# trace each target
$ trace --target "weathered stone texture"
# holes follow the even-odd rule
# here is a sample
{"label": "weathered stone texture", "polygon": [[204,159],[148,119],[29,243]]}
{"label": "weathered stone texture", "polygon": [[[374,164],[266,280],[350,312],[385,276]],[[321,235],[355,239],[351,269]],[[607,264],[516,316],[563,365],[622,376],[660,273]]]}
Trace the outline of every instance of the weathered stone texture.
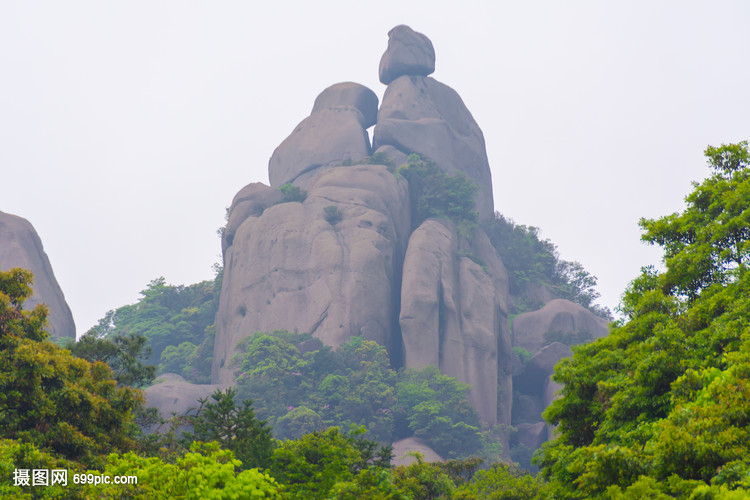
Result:
{"label": "weathered stone texture", "polygon": [[507,276],[502,264],[492,250],[486,247],[489,242],[481,230],[474,230],[471,242],[461,242],[452,222],[440,219],[427,219],[411,236],[405,257],[401,295],[401,308],[400,321],[406,367],[419,369],[434,364],[444,373],[471,385],[470,400],[484,422],[492,424],[510,422],[510,399],[504,404],[497,404],[497,384],[510,384],[510,339],[507,327]]}
{"label": "weathered stone texture", "polygon": [[[254,332],[281,329],[311,333],[327,345],[338,346],[357,334],[391,347],[396,305],[392,295],[398,294],[402,261],[409,229],[409,210],[406,181],[397,178],[381,165],[359,165],[325,170],[313,180],[304,203],[291,202],[278,204],[265,209],[260,215],[248,215],[237,229],[225,252],[225,269],[218,316],[212,382],[227,383],[233,381],[233,372],[228,363],[238,342]],[[337,222],[326,213],[326,207],[334,207],[341,220]]]}
{"label": "weathered stone texture", "polygon": [[447,174],[462,172],[479,187],[475,204],[482,220],[493,215],[493,203],[491,177],[483,134],[458,94],[451,88],[431,78],[420,76],[401,76],[392,82],[385,92],[374,131],[373,142],[374,150],[389,144],[406,155],[414,153],[434,161]]}
{"label": "weathered stone texture", "polygon": [[581,306],[565,299],[556,299],[549,302],[541,309],[519,315],[513,321],[513,345],[521,347],[532,353],[536,352],[544,346],[554,341],[558,341],[571,345],[568,339],[575,339],[577,343],[591,340],[605,336],[608,332],[608,322]]}
{"label": "weathered stone texture", "polygon": [[0,269],[6,271],[15,267],[21,267],[34,273],[33,296],[23,304],[25,309],[33,309],[37,304],[44,303],[49,308],[48,325],[48,330],[53,338],[67,338],[76,339],[76,330],[72,314],[61,289],[55,277],[49,260],[43,248],[41,240],[33,227],[27,220],[17,216],[0,212]]}
{"label": "weathered stone texture", "polygon": [[327,88],[316,99],[312,111],[276,149],[269,162],[269,179],[272,187],[279,187],[289,182],[306,189],[314,177],[323,169],[349,162],[360,161],[371,153],[370,142],[366,129],[375,124],[378,111],[378,99],[374,92],[366,87],[352,82],[343,82]]}
{"label": "weathered stone texture", "polygon": [[402,75],[418,75],[427,76],[435,71],[435,52],[431,41],[424,35],[413,30],[409,26],[400,25],[393,28],[388,34],[389,38],[387,50],[382,56],[379,67],[379,80],[386,85]]}

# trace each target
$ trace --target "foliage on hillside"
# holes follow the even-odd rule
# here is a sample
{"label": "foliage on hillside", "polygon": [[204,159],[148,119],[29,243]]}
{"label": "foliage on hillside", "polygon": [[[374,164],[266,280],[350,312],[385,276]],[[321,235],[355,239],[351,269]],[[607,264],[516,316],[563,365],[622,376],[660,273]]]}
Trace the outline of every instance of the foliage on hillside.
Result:
{"label": "foliage on hillside", "polygon": [[478,414],[467,401],[468,386],[442,374],[434,366],[419,370],[394,371],[391,367],[385,347],[357,336],[336,350],[322,345],[303,354],[296,346],[307,337],[278,330],[272,334],[256,333],[239,346],[242,352],[235,361],[241,369],[237,383],[238,396],[242,399],[251,399],[260,418],[268,421],[273,427],[277,438],[297,438],[307,433],[333,426],[345,428],[351,425],[361,425],[367,428],[370,436],[381,442],[388,442],[414,435],[423,439],[440,454],[447,456],[468,456],[480,452],[482,444]]}
{"label": "foliage on hillside", "polygon": [[546,411],[547,420],[558,425],[559,439],[547,444],[537,462],[555,489],[555,498],[689,498],[747,498],[750,494],[750,289],[750,274],[747,270],[750,245],[750,157],[747,142],[705,150],[713,174],[686,197],[686,210],[655,220],[641,220],[645,240],[663,246],[665,271],[647,268],[628,286],[620,309],[627,318],[604,339],[575,348],[573,358],[562,362],[553,378],[564,385],[563,396]]}
{"label": "foliage on hillside", "polygon": [[[93,348],[88,350],[81,347],[73,351],[90,360],[96,350],[99,355],[108,351],[107,343],[122,345],[131,345],[145,338],[145,347],[149,352],[143,360],[134,355],[126,359],[125,365],[141,362],[145,365],[157,365],[156,374],[168,372],[177,373],[194,383],[208,383],[210,377],[211,359],[213,353],[214,323],[221,286],[222,273],[220,269],[215,279],[186,286],[169,285],[160,277],[149,283],[138,302],[109,311],[78,343],[93,344]],[[123,349],[119,349],[110,366],[119,372],[118,367],[123,364]]]}
{"label": "foliage on hillside", "polygon": [[91,363],[73,356],[49,340],[49,335],[44,329],[48,312],[46,306],[40,305],[27,312],[21,308],[24,301],[31,296],[33,276],[29,271],[15,268],[6,272],[0,271],[0,438],[19,440],[52,451],[60,458],[93,465],[102,454],[117,450],[129,450],[133,445],[134,426],[131,413],[142,401],[139,391],[126,387],[118,387],[109,368],[103,363]]}
{"label": "foliage on hillside", "polygon": [[478,189],[461,171],[451,175],[444,174],[432,160],[422,158],[418,155],[413,154],[408,157],[408,163],[396,169],[396,174],[405,177],[409,184],[409,191],[411,207],[412,228],[416,228],[426,219],[432,217],[446,217],[458,225],[476,223],[478,215],[475,209],[474,197]]}
{"label": "foliage on hillside", "polygon": [[584,306],[596,314],[606,319],[612,319],[611,310],[593,303],[600,297],[595,288],[597,284],[596,277],[587,272],[579,262],[571,262],[560,259],[556,246],[549,239],[540,239],[539,228],[517,224],[496,211],[493,218],[484,222],[482,226],[496,250],[508,272],[510,293],[517,298],[514,313],[519,313],[538,308],[544,304],[534,303],[524,303],[522,299],[529,287],[538,286],[544,287],[557,297],[566,299]]}

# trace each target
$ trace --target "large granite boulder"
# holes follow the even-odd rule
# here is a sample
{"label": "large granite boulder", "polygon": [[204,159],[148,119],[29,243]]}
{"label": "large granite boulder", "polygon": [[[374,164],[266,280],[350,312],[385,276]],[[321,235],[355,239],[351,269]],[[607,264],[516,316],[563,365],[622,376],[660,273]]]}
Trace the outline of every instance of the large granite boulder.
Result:
{"label": "large granite boulder", "polygon": [[272,187],[278,187],[290,182],[304,188],[308,187],[312,178],[323,169],[349,162],[360,161],[371,153],[369,136],[366,130],[373,122],[378,100],[376,95],[370,90],[358,84],[349,82],[332,86],[322,92],[317,98],[310,116],[304,119],[284,141],[275,150],[269,162],[269,180]]}
{"label": "large granite boulder", "polygon": [[229,384],[192,384],[179,375],[171,373],[165,373],[158,376],[155,384],[144,390],[147,402],[147,406],[157,408],[161,417],[168,418],[174,414],[181,415],[190,414],[194,415],[200,406],[199,400],[209,398],[215,391],[227,388]]}
{"label": "large granite boulder", "polygon": [[395,26],[388,34],[389,38],[387,49],[381,59],[379,69],[379,78],[381,82],[387,85],[400,76],[405,75],[416,75],[427,76],[435,71],[435,52],[431,41],[425,35],[413,31],[410,27],[403,25]]}
{"label": "large granite boulder", "polygon": [[429,77],[406,75],[395,79],[387,88],[380,108],[373,136],[373,149],[389,144],[406,155],[414,153],[434,161],[447,175],[462,172],[479,187],[476,199],[476,207],[482,220],[492,217],[494,211],[491,177],[483,134],[458,94],[451,88]]}
{"label": "large granite boulder", "polygon": [[608,332],[608,322],[604,319],[597,316],[587,309],[570,301],[563,299],[556,299],[549,302],[541,309],[519,315],[513,321],[513,346],[523,348],[531,353],[535,353],[543,347],[553,342],[560,342],[567,345],[572,345],[589,341],[605,336]]}
{"label": "large granite boulder", "polygon": [[[410,237],[404,264],[401,298],[400,326],[404,347],[405,367],[418,369],[433,364],[444,373],[471,385],[470,400],[484,422],[491,424],[510,423],[510,399],[497,402],[498,384],[509,390],[511,382],[511,352],[510,337],[507,325],[507,274],[483,231],[474,229],[470,242],[462,241],[452,223],[442,219],[428,219],[417,228]],[[511,395],[513,391],[503,390],[503,394]]]}
{"label": "large granite boulder", "polygon": [[379,100],[375,93],[365,86],[352,82],[342,82],[329,87],[319,94],[314,103],[311,114],[330,108],[341,106],[350,106],[356,109],[362,113],[363,119],[362,124],[366,129],[375,124],[377,119]]}
{"label": "large granite boulder", "polygon": [[280,203],[264,209],[262,213],[243,211],[244,220],[233,230],[231,242],[225,241],[224,276],[217,319],[212,383],[229,383],[235,378],[229,362],[239,341],[257,331],[272,331],[278,329],[311,333],[326,345],[337,346],[358,334],[394,349],[392,332],[396,326],[401,267],[410,224],[408,193],[406,181],[395,176],[383,165],[357,165],[324,170],[312,181],[304,202]]}
{"label": "large granite boulder", "polygon": [[43,248],[42,243],[34,228],[27,220],[17,216],[0,212],[0,270],[6,271],[12,268],[19,267],[30,271],[34,274],[33,295],[24,304],[24,309],[33,309],[37,304],[44,303],[49,309],[48,324],[47,329],[53,338],[65,338],[76,339],[76,330],[72,314],[61,289],[54,275],[50,262]]}
{"label": "large granite boulder", "polygon": [[408,465],[415,462],[417,458],[411,453],[419,453],[422,455],[424,462],[430,463],[439,462],[444,462],[443,458],[421,439],[414,437],[409,437],[392,443],[393,458],[391,464],[394,466]]}

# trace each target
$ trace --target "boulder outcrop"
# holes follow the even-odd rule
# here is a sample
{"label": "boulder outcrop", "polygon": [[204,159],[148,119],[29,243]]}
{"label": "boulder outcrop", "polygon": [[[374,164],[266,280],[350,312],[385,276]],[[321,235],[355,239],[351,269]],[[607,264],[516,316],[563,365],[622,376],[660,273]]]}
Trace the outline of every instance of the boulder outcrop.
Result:
{"label": "boulder outcrop", "polygon": [[410,237],[404,264],[401,298],[400,324],[404,347],[404,359],[406,367],[419,369],[434,364],[444,373],[471,385],[470,402],[478,411],[482,420],[493,425],[510,421],[510,408],[507,401],[497,404],[498,384],[510,385],[510,337],[507,325],[507,304],[508,284],[506,272],[483,232],[478,229],[474,229],[471,241],[462,241],[452,223],[441,219],[428,219],[417,228]]}
{"label": "boulder outcrop", "polygon": [[[409,229],[409,209],[406,180],[397,178],[382,165],[356,165],[325,170],[315,177],[303,202],[280,203],[259,211],[244,210],[242,203],[237,203],[235,210],[242,210],[241,216],[234,217],[234,209],[229,216],[230,221],[244,219],[238,226],[225,230],[225,251],[224,256],[225,270],[218,314],[212,382],[229,384],[234,378],[229,362],[239,341],[254,332],[281,329],[310,333],[328,345],[337,346],[358,334],[394,349],[392,333],[396,315],[402,262]],[[262,187],[255,187],[252,192],[267,193]]]}
{"label": "boulder outcrop", "polygon": [[546,345],[556,341],[567,345],[571,345],[588,341],[605,336],[608,332],[608,322],[581,306],[565,299],[556,299],[549,302],[541,309],[519,315],[513,321],[513,346],[523,348],[532,353],[536,352]]}
{"label": "boulder outcrop", "polygon": [[378,102],[377,96],[372,91],[361,85],[348,82],[334,85],[323,91],[317,98],[312,111],[276,149],[269,162],[269,179],[272,187],[278,187],[290,182],[305,189],[321,169],[361,160],[371,153],[369,136],[366,129],[374,123]]}
{"label": "boulder outcrop", "polygon": [[200,405],[198,400],[207,398],[217,390],[224,390],[229,384],[191,384],[178,374],[166,373],[158,377],[158,382],[144,390],[148,406],[157,408],[161,416],[166,419],[176,412],[178,415],[195,414]]}
{"label": "boulder outcrop", "polygon": [[23,304],[25,309],[31,309],[42,302],[49,308],[48,325],[48,330],[53,338],[66,338],[75,339],[76,335],[75,325],[72,314],[54,274],[48,257],[44,251],[41,240],[33,227],[27,220],[17,216],[0,212],[0,269],[5,271],[15,267],[21,267],[34,273],[33,296]]}
{"label": "boulder outcrop", "polygon": [[458,94],[451,88],[429,77],[414,75],[405,75],[397,78],[387,88],[380,108],[373,136],[373,147],[377,149],[388,144],[407,155],[414,153],[432,160],[447,174],[463,173],[479,187],[476,199],[476,206],[482,220],[492,216],[494,210],[490,169],[487,157],[483,134]]}
{"label": "boulder outcrop", "polygon": [[416,32],[409,27],[404,25],[395,26],[388,34],[389,38],[387,49],[381,59],[379,69],[379,78],[381,82],[387,85],[397,78],[404,75],[418,75],[427,76],[435,71],[435,52],[431,41],[425,35]]}
{"label": "boulder outcrop", "polygon": [[[379,68],[381,81],[388,85],[380,109],[374,92],[350,81],[326,88],[316,99],[311,112],[275,150],[269,162],[270,187],[259,183],[246,185],[233,199],[222,239],[224,274],[217,319],[211,385],[199,390],[183,381],[168,379],[164,389],[149,388],[149,404],[187,408],[184,401],[234,382],[236,369],[230,363],[239,342],[257,331],[290,330],[314,335],[298,347],[304,353],[323,344],[336,347],[358,335],[387,346],[394,366],[419,369],[433,364],[446,374],[471,385],[469,399],[485,425],[505,425],[504,450],[509,451],[511,423],[520,429],[514,444],[534,449],[551,433],[539,416],[560,387],[548,378],[556,362],[570,353],[569,345],[606,335],[607,322],[573,302],[557,299],[541,285],[524,289],[516,304],[547,304],[539,310],[515,317],[512,334],[507,316],[514,299],[509,294],[507,272],[485,232],[469,224],[431,218],[411,227],[409,183],[390,167],[369,164],[386,158],[393,168],[404,164],[411,153],[432,160],[447,175],[462,173],[479,187],[475,201],[480,220],[493,217],[492,183],[483,134],[456,91],[428,76],[435,70],[435,53],[430,39],[402,25],[389,32],[389,43]],[[308,192],[292,201],[277,189],[288,182]],[[424,442],[411,438],[393,444],[398,456],[402,448],[423,450]],[[366,129],[374,124],[372,149]],[[513,353],[513,346],[529,351]]]}
{"label": "boulder outcrop", "polygon": [[444,462],[443,458],[423,441],[415,437],[408,437],[392,443],[393,451],[393,458],[391,462],[392,466],[409,465],[417,460],[411,453],[416,452],[422,454],[424,461],[429,463],[438,462]]}

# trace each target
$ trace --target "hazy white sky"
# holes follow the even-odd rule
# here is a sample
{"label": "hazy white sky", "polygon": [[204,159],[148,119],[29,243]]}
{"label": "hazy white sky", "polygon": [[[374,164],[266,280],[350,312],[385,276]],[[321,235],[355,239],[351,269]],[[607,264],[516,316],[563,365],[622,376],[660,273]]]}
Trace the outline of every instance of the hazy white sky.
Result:
{"label": "hazy white sky", "polygon": [[708,175],[702,152],[705,146],[750,139],[750,3],[742,1],[500,2],[336,2],[198,2],[194,1],[38,2],[0,0],[0,210],[27,218],[38,230],[81,335],[110,309],[135,301],[150,280],[162,275],[172,284],[188,284],[212,277],[211,265],[220,260],[220,242],[215,233],[234,194],[247,183],[267,180],[267,161],[275,148],[311,110],[315,96],[327,86],[342,81],[360,82],[383,96],[376,72],[391,27],[404,23],[431,38],[437,54],[435,78],[457,90],[483,130],[491,166],[496,209],[520,223],[538,226],[567,260],[577,260],[598,277],[603,305],[616,306],[623,289],[643,265],[658,263],[660,252],[639,242],[638,218],[659,216],[680,210],[691,183]]}

